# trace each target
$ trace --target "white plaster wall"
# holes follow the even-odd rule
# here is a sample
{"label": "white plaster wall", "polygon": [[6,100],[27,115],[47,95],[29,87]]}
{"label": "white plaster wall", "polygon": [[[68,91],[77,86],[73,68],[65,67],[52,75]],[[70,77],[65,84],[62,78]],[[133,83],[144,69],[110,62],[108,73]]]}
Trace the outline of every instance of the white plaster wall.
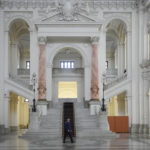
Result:
{"label": "white plaster wall", "polygon": [[[3,108],[5,107],[3,107],[4,103],[3,105],[4,101],[3,103],[4,99],[3,98],[4,94],[3,96],[4,92],[4,38],[1,38],[0,43],[0,53],[1,51],[0,58],[0,73],[1,71],[0,76],[0,125],[4,124],[3,115],[3,110],[4,112]],[[4,20],[3,15],[3,11],[0,11],[0,37],[4,37],[4,33],[3,18]]]}

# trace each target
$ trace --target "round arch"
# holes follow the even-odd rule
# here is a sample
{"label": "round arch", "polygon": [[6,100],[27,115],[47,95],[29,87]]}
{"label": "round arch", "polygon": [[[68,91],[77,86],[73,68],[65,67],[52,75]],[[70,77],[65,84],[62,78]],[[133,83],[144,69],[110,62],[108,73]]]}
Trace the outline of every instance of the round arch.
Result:
{"label": "round arch", "polygon": [[128,31],[132,30],[131,29],[130,30],[131,26],[129,22],[125,17],[121,16],[112,16],[106,20],[104,24],[104,28],[106,32],[107,26],[110,22],[114,20],[118,20],[122,21],[125,25],[126,27],[127,32]]}
{"label": "round arch", "polygon": [[15,16],[13,17],[7,22],[6,27],[6,31],[9,31],[10,28],[13,23],[17,20],[22,20],[28,24],[29,28],[28,30],[30,31],[28,32],[33,31],[33,25],[29,20],[29,19],[23,16]]}
{"label": "round arch", "polygon": [[51,67],[53,64],[53,60],[54,58],[61,50],[69,48],[73,49],[79,53],[79,55],[80,53],[83,59],[83,62],[84,66],[89,66],[89,62],[87,58],[88,58],[85,53],[83,49],[80,47],[68,44],[66,45],[62,45],[54,49],[49,58],[48,59],[48,63]]}

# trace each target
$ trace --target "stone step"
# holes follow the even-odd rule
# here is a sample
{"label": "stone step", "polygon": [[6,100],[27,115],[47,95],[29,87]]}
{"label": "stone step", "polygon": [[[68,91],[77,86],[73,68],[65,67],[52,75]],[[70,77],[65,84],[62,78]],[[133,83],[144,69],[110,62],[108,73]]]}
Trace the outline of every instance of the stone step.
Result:
{"label": "stone step", "polygon": [[115,138],[113,137],[117,135],[109,131],[107,131],[96,129],[83,129],[81,130],[78,132],[77,131],[77,136],[80,137],[105,137],[103,136],[108,137],[111,138],[109,137]]}

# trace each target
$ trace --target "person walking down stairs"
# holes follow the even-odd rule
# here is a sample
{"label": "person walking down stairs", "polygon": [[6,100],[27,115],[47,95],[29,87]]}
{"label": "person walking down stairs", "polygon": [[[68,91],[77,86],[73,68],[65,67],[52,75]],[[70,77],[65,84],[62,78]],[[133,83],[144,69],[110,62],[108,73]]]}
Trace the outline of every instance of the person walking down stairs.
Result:
{"label": "person walking down stairs", "polygon": [[74,142],[72,136],[72,128],[70,120],[70,118],[68,118],[66,122],[64,124],[64,134],[63,143],[65,143],[66,138],[68,135],[72,144]]}

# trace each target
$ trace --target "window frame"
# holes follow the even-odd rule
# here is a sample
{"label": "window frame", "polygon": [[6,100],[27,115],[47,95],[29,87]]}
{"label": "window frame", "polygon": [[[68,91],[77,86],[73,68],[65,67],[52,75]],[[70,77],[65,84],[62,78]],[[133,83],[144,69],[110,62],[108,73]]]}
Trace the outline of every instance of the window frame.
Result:
{"label": "window frame", "polygon": [[60,63],[60,68],[63,69],[74,69],[75,67],[75,61],[71,60],[61,60]]}
{"label": "window frame", "polygon": [[[30,69],[30,61],[26,61],[26,69],[29,69]],[[29,62],[29,66],[28,64]],[[29,67],[29,68],[28,68],[28,67]]]}

